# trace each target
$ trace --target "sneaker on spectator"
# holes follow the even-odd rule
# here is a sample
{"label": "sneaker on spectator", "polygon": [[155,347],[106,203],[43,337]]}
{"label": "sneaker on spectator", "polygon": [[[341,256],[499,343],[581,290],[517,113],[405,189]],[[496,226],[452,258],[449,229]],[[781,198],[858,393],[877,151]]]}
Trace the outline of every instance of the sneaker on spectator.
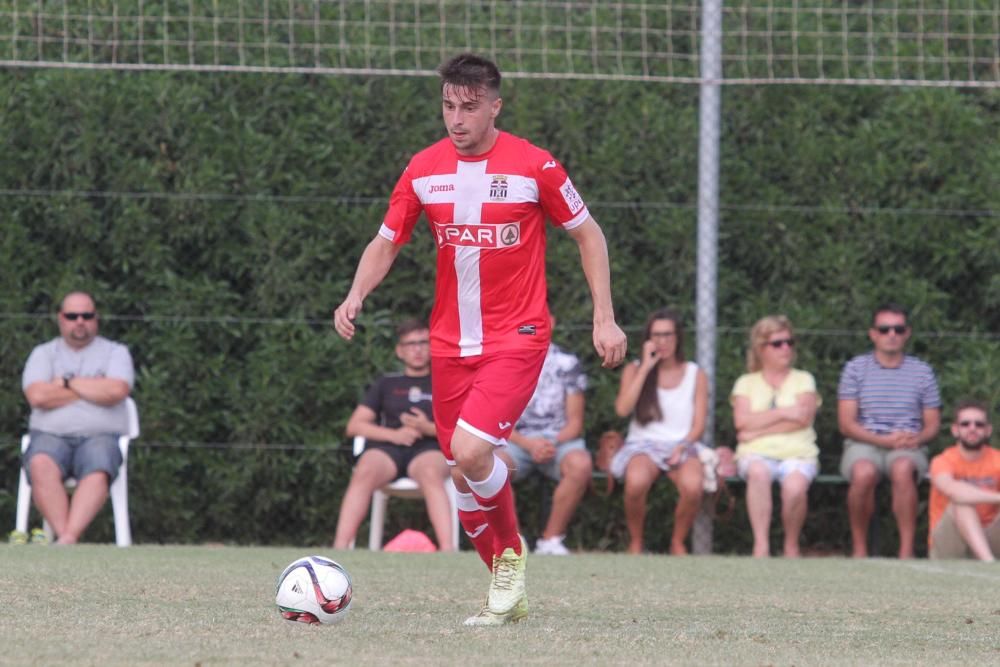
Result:
{"label": "sneaker on spectator", "polygon": [[542,538],[537,539],[534,553],[538,555],[557,555],[561,556],[570,555],[571,552],[563,545],[564,536],[556,536],[548,539]]}
{"label": "sneaker on spectator", "polygon": [[16,545],[24,545],[28,543],[29,536],[23,531],[14,530],[9,533],[8,540],[9,544]]}
{"label": "sneaker on spectator", "polygon": [[34,545],[49,545],[49,539],[46,533],[41,528],[35,528],[31,530],[30,537],[30,543]]}

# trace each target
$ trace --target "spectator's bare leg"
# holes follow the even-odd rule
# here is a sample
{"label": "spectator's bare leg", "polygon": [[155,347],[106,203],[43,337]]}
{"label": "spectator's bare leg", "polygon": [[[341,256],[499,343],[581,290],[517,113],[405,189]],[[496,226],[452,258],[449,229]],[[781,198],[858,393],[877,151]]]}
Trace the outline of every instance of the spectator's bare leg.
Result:
{"label": "spectator's bare leg", "polygon": [[354,541],[358,528],[368,511],[372,495],[375,490],[391,482],[396,474],[396,467],[389,455],[379,450],[369,449],[362,454],[354,469],[340,509],[333,546],[336,549],[348,549]]}
{"label": "spectator's bare leg", "polygon": [[61,470],[52,458],[45,454],[38,454],[30,458],[30,472],[32,495],[36,506],[57,536],[61,536],[66,531],[66,525],[69,514],[69,498],[63,482]]}
{"label": "spectator's bare leg", "polygon": [[700,509],[703,496],[703,486],[704,468],[699,458],[691,457],[678,468],[667,474],[677,486],[679,494],[671,540],[670,551],[671,555],[687,555],[687,549],[685,542]]}
{"label": "spectator's bare leg", "polygon": [[912,462],[904,459],[898,459],[892,462],[889,473],[892,485],[892,504],[897,523],[899,535],[899,559],[913,559],[918,501],[917,487],[914,478],[916,470]]}
{"label": "spectator's bare leg", "polygon": [[851,470],[850,483],[847,496],[847,502],[852,539],[852,556],[856,558],[863,558],[868,556],[867,541],[869,523],[874,512],[875,498],[874,493],[879,477],[878,471],[874,464],[869,461],[862,460],[854,463]]}
{"label": "spectator's bare leg", "polygon": [[71,500],[69,512],[64,531],[58,537],[58,544],[75,544],[103,506],[108,496],[109,478],[106,472],[98,471],[89,474],[80,479]]}
{"label": "spectator's bare leg", "polygon": [[626,468],[624,479],[624,503],[626,523],[629,533],[629,543],[627,551],[632,554],[641,554],[643,549],[644,524],[646,512],[648,492],[659,475],[661,471],[649,457],[640,454],[632,457]]}
{"label": "spectator's bare leg", "polygon": [[799,542],[801,531],[808,511],[808,494],[809,482],[804,475],[798,472],[792,472],[783,480],[781,492],[782,496],[782,517],[784,532],[784,542],[783,553],[786,558],[797,558],[801,555]]}
{"label": "spectator's bare leg", "polygon": [[948,508],[952,514],[956,525],[963,539],[978,560],[993,562],[995,559],[979,516],[974,506],[970,505],[961,505],[952,503]]}
{"label": "spectator's bare leg", "polygon": [[768,467],[760,461],[755,461],[750,464],[747,472],[746,489],[746,498],[748,513],[753,535],[753,556],[757,558],[765,558],[770,555],[769,546],[769,534],[772,511],[772,492],[771,488],[772,480]]}
{"label": "spectator's bare leg", "polygon": [[583,450],[573,450],[566,454],[560,463],[560,472],[561,478],[553,494],[552,506],[547,523],[542,535],[543,540],[565,535],[569,522],[585,493],[592,475],[592,464],[590,454]]}
{"label": "spectator's bare leg", "polygon": [[445,486],[446,481],[450,476],[449,468],[442,453],[438,451],[429,451],[421,454],[413,459],[408,466],[408,476],[415,480],[423,492],[429,518],[433,527],[440,551],[453,551],[452,536],[452,523],[454,519]]}

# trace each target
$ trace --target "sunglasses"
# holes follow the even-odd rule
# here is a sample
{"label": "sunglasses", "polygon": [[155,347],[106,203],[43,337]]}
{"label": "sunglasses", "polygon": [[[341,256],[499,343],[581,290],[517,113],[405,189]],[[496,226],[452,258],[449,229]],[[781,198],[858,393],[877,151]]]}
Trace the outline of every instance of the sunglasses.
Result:
{"label": "sunglasses", "polygon": [[874,328],[882,335],[886,335],[893,332],[898,335],[902,335],[906,333],[908,329],[908,325],[895,325],[891,326],[878,326]]}
{"label": "sunglasses", "polygon": [[92,311],[87,312],[65,312],[61,315],[66,319],[70,321],[76,321],[79,317],[86,321],[92,320],[96,317],[96,313]]}
{"label": "sunglasses", "polygon": [[985,428],[988,424],[984,421],[974,420],[964,420],[959,422],[958,421],[958,426],[965,428],[971,427],[973,426],[981,429]]}
{"label": "sunglasses", "polygon": [[781,339],[766,342],[764,344],[773,348],[778,349],[784,346],[788,346],[789,348],[793,348],[795,344],[794,339],[789,338]]}

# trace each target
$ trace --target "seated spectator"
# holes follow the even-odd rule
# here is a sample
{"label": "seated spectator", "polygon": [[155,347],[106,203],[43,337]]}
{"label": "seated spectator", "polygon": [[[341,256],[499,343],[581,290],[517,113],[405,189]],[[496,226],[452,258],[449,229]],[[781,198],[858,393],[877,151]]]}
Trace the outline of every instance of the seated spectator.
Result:
{"label": "seated spectator", "polygon": [[665,474],[676,486],[679,493],[670,545],[670,554],[681,555],[688,553],[685,542],[701,505],[704,473],[699,451],[705,447],[700,444],[707,416],[708,382],[705,373],[693,363],[683,360],[683,326],[679,315],[674,310],[664,309],[651,313],[645,325],[641,357],[624,368],[614,409],[619,416],[633,416],[623,445],[611,460],[611,473],[624,483],[624,501],[629,538],[628,553],[642,553],[648,491],[660,475]]}
{"label": "seated spectator", "polygon": [[[134,367],[128,348],[123,344],[98,336],[99,319],[93,298],[85,292],[72,292],[63,299],[58,315],[59,337],[33,348],[24,369],[21,387],[32,409],[29,422],[30,443],[22,461],[31,483],[34,502],[55,533],[58,544],[75,544],[106,501],[111,482],[117,477],[122,460],[118,439],[128,428],[126,401],[134,381]],[[71,498],[65,489],[64,479],[74,477],[78,484]]]}
{"label": "seated spectator", "polygon": [[932,484],[929,513],[929,554],[932,559],[963,558],[973,557],[985,561],[993,561],[1000,552],[1000,453],[990,446],[991,427],[988,408],[982,402],[967,400],[957,406],[951,432],[956,439],[956,443],[934,458],[929,466]]}
{"label": "seated spectator", "polygon": [[874,346],[873,351],[853,358],[843,367],[838,390],[838,425],[845,438],[840,472],[849,482],[847,501],[852,538],[852,556],[858,558],[868,556],[867,537],[870,521],[875,509],[875,488],[882,475],[889,478],[892,491],[892,506],[899,532],[899,558],[913,558],[918,506],[917,480],[927,472],[928,462],[926,446],[937,434],[940,426],[940,395],[934,371],[929,365],[916,357],[905,354],[905,346],[911,334],[906,312],[899,304],[887,303],[876,308],[868,334]]}
{"label": "seated spectator", "polygon": [[780,315],[762,318],[751,329],[747,360],[747,372],[737,380],[730,396],[738,442],[736,458],[739,475],[746,481],[746,501],[754,540],[753,557],[768,557],[770,553],[769,533],[772,513],[772,481],[780,483],[785,557],[800,557],[799,538],[807,513],[809,485],[818,473],[818,451],[813,423],[820,402],[813,375],[794,368],[795,344],[792,326],[787,317]]}
{"label": "seated spectator", "polygon": [[[587,379],[577,357],[550,343],[535,391],[508,440],[508,452],[514,463],[514,481],[520,481],[537,472],[557,482],[548,519],[541,537],[536,541],[535,554],[566,555],[570,553],[563,543],[568,524],[585,493],[591,480],[592,460],[582,437]],[[553,329],[556,321],[551,318]]]}
{"label": "seated spectator", "polygon": [[450,475],[446,461],[437,443],[435,426],[432,420],[429,333],[428,326],[419,320],[412,319],[402,322],[397,328],[398,340],[395,351],[404,368],[402,373],[392,373],[381,376],[370,386],[361,404],[356,407],[346,426],[347,437],[364,436],[367,440],[366,447],[356,464],[341,506],[333,546],[338,549],[349,548],[355,539],[358,528],[369,509],[372,494],[377,489],[401,477],[410,477],[418,484],[424,496],[429,516],[440,551],[452,551],[452,515],[445,484]]}

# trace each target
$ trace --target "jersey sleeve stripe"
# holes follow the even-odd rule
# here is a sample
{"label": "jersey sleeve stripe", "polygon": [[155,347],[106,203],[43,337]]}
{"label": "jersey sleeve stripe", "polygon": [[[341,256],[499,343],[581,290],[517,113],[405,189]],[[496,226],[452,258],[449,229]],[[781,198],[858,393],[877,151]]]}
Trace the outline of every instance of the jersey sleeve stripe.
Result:
{"label": "jersey sleeve stripe", "polygon": [[383,223],[378,231],[379,235],[388,240],[394,242],[396,236],[396,232]]}
{"label": "jersey sleeve stripe", "polygon": [[585,206],[579,213],[570,220],[563,224],[562,227],[567,230],[571,230],[583,224],[589,216],[589,211]]}

